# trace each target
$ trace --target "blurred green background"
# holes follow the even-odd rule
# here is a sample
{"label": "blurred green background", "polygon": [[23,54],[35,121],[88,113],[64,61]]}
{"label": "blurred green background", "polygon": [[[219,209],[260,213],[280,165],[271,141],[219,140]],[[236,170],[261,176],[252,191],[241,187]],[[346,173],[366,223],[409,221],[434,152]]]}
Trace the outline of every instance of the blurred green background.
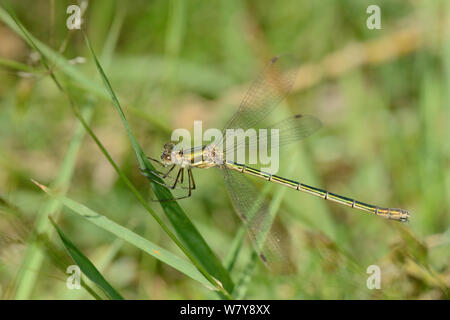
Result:
{"label": "blurred green background", "polygon": [[[450,199],[449,140],[450,80],[450,3],[446,1],[370,1],[360,0],[284,1],[193,0],[125,1],[89,0],[82,23],[138,140],[148,155],[158,157],[174,128],[192,129],[194,120],[204,120],[204,127],[222,127],[238,106],[251,80],[276,53],[291,52],[302,60],[293,94],[279,110],[282,115],[309,113],[323,120],[324,128],[306,140],[292,145],[283,154],[280,175],[376,205],[405,208],[412,213],[408,224],[395,223],[276,185],[267,187],[261,181],[252,180],[258,188],[263,189],[291,238],[290,250],[298,271],[289,275],[273,274],[252,256],[247,238],[230,275],[239,289],[235,297],[254,299],[448,299],[450,295]],[[30,179],[66,191],[68,196],[180,256],[184,256],[130,192],[73,115],[66,97],[58,90],[35,51],[27,45],[20,33],[8,23],[6,9],[10,6],[26,29],[42,43],[65,57],[48,62],[79,105],[92,128],[121,169],[148,201],[152,209],[169,225],[147,182],[139,172],[135,155],[119,117],[110,100],[80,31],[68,31],[66,7],[76,1],[18,1],[1,2],[0,25],[0,298],[64,299],[93,298],[86,290],[67,290],[65,268],[72,263],[48,222],[47,215],[58,216],[58,226],[95,265],[112,286],[127,299],[217,299],[219,295],[199,283],[56,204],[48,207],[49,199]],[[242,226],[232,207],[220,174],[212,169],[194,171],[198,188],[190,199],[178,202],[221,262],[226,260]],[[50,240],[39,263],[29,257],[33,230]],[[373,3],[381,7],[381,30],[368,30],[366,8]],[[368,290],[366,268],[372,264],[381,267],[381,290]],[[85,77],[81,78],[63,71],[65,64]]]}

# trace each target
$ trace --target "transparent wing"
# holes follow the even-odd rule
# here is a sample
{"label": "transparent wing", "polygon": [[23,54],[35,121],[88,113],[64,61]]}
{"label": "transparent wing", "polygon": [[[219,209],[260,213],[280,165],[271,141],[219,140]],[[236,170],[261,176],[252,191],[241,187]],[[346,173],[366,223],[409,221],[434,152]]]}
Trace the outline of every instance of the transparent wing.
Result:
{"label": "transparent wing", "polygon": [[[264,197],[243,174],[225,167],[222,171],[227,189],[235,210],[243,222],[255,249],[263,262],[272,270],[279,272],[289,272],[293,270],[293,265],[289,258],[288,247],[289,242],[282,232],[276,232],[274,226],[275,215],[271,215]],[[237,111],[224,128],[222,146],[226,146],[229,133],[229,129],[239,129],[246,130],[254,127],[270,114],[281,101],[288,95],[292,88],[295,80],[296,74],[297,59],[291,55],[284,55],[273,58],[252,84]],[[284,135],[287,140],[297,140],[303,135],[307,137],[314,129],[312,117],[309,126],[306,119],[302,121],[292,120],[275,125],[283,131],[278,135]],[[294,128],[303,124],[303,130]],[[270,134],[264,139],[270,139]],[[259,141],[255,141],[256,146]]]}
{"label": "transparent wing", "polygon": [[[309,115],[296,115],[274,124],[262,131],[257,132],[257,139],[243,139],[238,142],[236,142],[229,147],[227,145],[226,151],[230,151],[230,149],[236,149],[244,146],[249,150],[271,145],[272,143],[276,144],[280,147],[303,139],[311,135],[322,127],[321,121],[313,116]],[[274,136],[276,134],[278,138]]]}
{"label": "transparent wing", "polygon": [[226,125],[223,134],[226,141],[226,129],[241,129],[245,130],[254,126],[270,114],[273,110],[287,95],[291,90],[296,77],[296,68],[293,67],[298,65],[297,59],[292,55],[288,54],[274,57],[252,84],[241,103],[238,110]]}
{"label": "transparent wing", "polygon": [[265,265],[273,271],[280,273],[293,272],[294,266],[289,257],[288,240],[284,233],[275,231],[273,224],[275,217],[270,215],[268,206],[264,198],[263,194],[259,193],[255,187],[243,174],[223,167],[222,171],[227,189],[231,199],[234,208],[247,229],[247,232],[254,248]]}

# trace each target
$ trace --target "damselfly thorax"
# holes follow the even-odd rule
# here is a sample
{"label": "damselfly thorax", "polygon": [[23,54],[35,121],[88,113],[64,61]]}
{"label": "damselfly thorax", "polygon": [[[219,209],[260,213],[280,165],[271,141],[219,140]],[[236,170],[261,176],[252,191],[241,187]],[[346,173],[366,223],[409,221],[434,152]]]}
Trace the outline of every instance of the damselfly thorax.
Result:
{"label": "damselfly thorax", "polygon": [[[154,180],[157,183],[173,189],[177,188],[178,183],[183,184],[185,169],[188,176],[188,187],[181,187],[189,190],[187,195],[176,199],[191,197],[191,191],[196,188],[192,172],[192,168],[219,168],[223,174],[224,180],[235,210],[238,214],[246,227],[255,249],[264,263],[270,267],[276,262],[286,263],[285,255],[280,248],[281,241],[269,231],[274,218],[270,215],[267,204],[259,191],[244,176],[249,175],[275,183],[356,209],[368,212],[389,219],[402,222],[408,221],[409,215],[408,211],[398,208],[382,207],[365,203],[276,175],[236,162],[226,157],[228,150],[222,148],[228,138],[225,134],[223,141],[215,142],[202,146],[177,150],[173,143],[166,143],[160,160],[149,158],[163,166],[169,168],[166,173],[150,170],[142,172],[150,178],[156,177],[163,179],[170,178],[174,182],[169,184]],[[291,71],[282,73],[276,66],[280,60],[285,61],[289,58],[284,55],[282,59],[275,57],[253,83],[238,110],[226,125],[225,129],[240,129],[245,130],[252,128],[266,118],[285,97],[290,91],[294,82],[296,73]],[[296,115],[268,127],[276,128],[279,135],[278,147],[306,138],[321,128],[321,122],[313,116],[305,115]],[[259,136],[254,144],[249,143],[248,147],[254,147],[262,141]],[[179,168],[174,178],[170,175],[175,167]],[[157,201],[165,201],[163,198]]]}
{"label": "damselfly thorax", "polygon": [[161,156],[161,161],[164,166],[179,166],[183,168],[209,168],[218,166],[219,167],[223,166],[225,162],[223,155],[223,151],[213,144],[206,145],[185,149],[176,150],[174,143],[168,143],[164,145],[164,150]]}

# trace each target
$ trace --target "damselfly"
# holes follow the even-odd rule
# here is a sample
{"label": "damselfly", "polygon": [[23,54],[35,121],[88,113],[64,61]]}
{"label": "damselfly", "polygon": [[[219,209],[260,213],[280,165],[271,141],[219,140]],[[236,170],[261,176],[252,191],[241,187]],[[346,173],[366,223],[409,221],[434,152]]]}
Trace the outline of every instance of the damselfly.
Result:
{"label": "damselfly", "polygon": [[[260,75],[256,78],[244,98],[238,110],[225,127],[223,141],[215,141],[210,144],[187,149],[177,149],[173,143],[166,144],[160,160],[149,158],[165,167],[169,167],[168,171],[164,173],[160,171],[142,172],[148,176],[157,176],[163,179],[170,178],[174,180],[172,184],[157,182],[172,189],[183,183],[185,168],[187,172],[187,194],[179,199],[190,197],[196,187],[192,171],[193,168],[210,168],[214,167],[222,169],[223,177],[234,207],[247,229],[249,235],[262,261],[270,267],[273,261],[282,259],[283,254],[279,249],[280,244],[278,238],[270,232],[273,219],[268,212],[268,207],[264,199],[250,181],[246,180],[245,174],[250,175],[286,186],[298,191],[302,191],[316,196],[389,219],[404,222],[408,220],[409,215],[408,211],[397,208],[387,208],[369,204],[349,198],[254,168],[227,158],[226,141],[228,137],[225,129],[236,128],[246,130],[255,126],[270,114],[292,89],[296,74],[292,69],[285,72],[281,71],[280,65],[294,58],[288,55],[273,58]],[[278,129],[279,139],[279,146],[294,142],[307,137],[318,130],[321,126],[321,121],[310,115],[297,115],[269,127]],[[263,141],[259,140],[251,142],[245,141],[247,148],[254,148]],[[179,168],[174,178],[169,175],[177,167]],[[234,144],[234,148],[241,147]]]}

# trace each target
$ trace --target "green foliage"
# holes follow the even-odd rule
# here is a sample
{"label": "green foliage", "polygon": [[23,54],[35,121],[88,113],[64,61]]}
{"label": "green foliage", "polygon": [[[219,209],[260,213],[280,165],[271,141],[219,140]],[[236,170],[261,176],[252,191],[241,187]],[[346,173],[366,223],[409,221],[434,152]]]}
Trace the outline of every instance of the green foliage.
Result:
{"label": "green foliage", "polygon": [[[131,7],[119,1],[91,0],[84,17],[86,30],[68,31],[65,25],[67,1],[38,2],[26,0],[0,6],[0,207],[0,296],[4,298],[102,298],[88,286],[76,293],[65,287],[65,269],[71,257],[109,298],[123,298],[176,299],[224,298],[321,299],[349,298],[354,299],[449,299],[449,268],[450,182],[448,134],[450,102],[450,36],[450,5],[446,1],[381,3],[382,30],[368,30],[365,24],[368,1],[266,1],[221,0],[217,2],[135,1]],[[265,186],[259,181],[253,181],[269,198],[271,214],[277,213],[280,226],[290,235],[289,250],[297,272],[285,275],[271,274],[253,253],[215,169],[194,171],[197,188],[189,200],[153,202],[151,198],[172,199],[172,192],[140,175],[139,170],[153,170],[145,155],[157,158],[174,128],[192,129],[193,120],[204,120],[204,127],[221,127],[232,114],[253,77],[274,54],[292,51],[303,63],[294,94],[278,109],[280,118],[299,113],[313,114],[324,122],[322,131],[283,152],[280,175],[380,206],[402,207],[411,211],[411,223],[399,225],[278,186]],[[382,271],[381,291],[366,288],[368,265],[379,265]],[[32,184],[30,178],[50,187],[50,198]],[[54,237],[49,215],[58,223],[55,227],[63,243]],[[74,64],[74,57],[84,57],[84,64]]]}
{"label": "green foliage", "polygon": [[87,257],[72,243],[52,219],[51,222],[56,230],[67,251],[72,258],[75,263],[79,266],[84,275],[85,275],[92,281],[100,287],[103,291],[110,299],[119,300],[123,300],[123,298],[106,280]]}

